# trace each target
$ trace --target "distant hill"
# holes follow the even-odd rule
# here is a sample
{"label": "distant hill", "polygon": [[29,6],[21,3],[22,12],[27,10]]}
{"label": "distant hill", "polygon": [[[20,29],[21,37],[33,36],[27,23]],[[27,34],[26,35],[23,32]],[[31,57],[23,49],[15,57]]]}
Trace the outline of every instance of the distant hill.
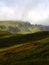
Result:
{"label": "distant hill", "polygon": [[49,26],[39,25],[33,25],[28,22],[18,21],[13,22],[15,21],[3,21],[1,22],[0,20],[0,30],[8,31],[9,32],[13,33],[26,34],[33,33],[41,31],[49,31]]}
{"label": "distant hill", "polygon": [[49,32],[47,31],[42,31],[44,32],[40,32],[29,34],[19,34],[21,35],[12,34],[12,36],[8,35],[10,37],[0,37],[0,64],[3,65],[49,65]]}

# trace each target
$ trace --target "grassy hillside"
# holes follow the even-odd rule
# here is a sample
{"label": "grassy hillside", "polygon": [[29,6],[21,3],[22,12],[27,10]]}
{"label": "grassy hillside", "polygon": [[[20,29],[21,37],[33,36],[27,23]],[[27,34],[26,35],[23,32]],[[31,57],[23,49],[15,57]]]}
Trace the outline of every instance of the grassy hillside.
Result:
{"label": "grassy hillside", "polygon": [[15,33],[26,34],[32,33],[40,31],[39,27],[31,25],[29,22],[17,21],[13,22],[15,21],[4,21],[0,22],[0,29],[3,30],[8,31],[12,33]]}
{"label": "grassy hillside", "polygon": [[41,31],[49,31],[49,26],[41,25],[34,24],[36,25],[30,24],[31,23],[24,21],[26,22],[22,21],[0,21],[0,30],[8,31],[8,32],[12,33],[25,34],[29,34]]}
{"label": "grassy hillside", "polygon": [[1,37],[0,38],[0,48],[5,47],[9,47],[14,45],[27,43],[30,42],[31,43],[38,40],[42,39],[49,36],[49,32],[36,32],[38,33],[30,34],[25,34],[27,35],[21,34],[14,34],[8,35]]}
{"label": "grassy hillside", "polygon": [[[0,46],[0,65],[49,65],[49,32],[45,31],[45,32],[38,32],[38,33],[33,33],[33,34],[26,34],[26,35],[23,35],[21,34],[21,35],[18,35],[16,36],[16,34],[9,37],[6,37],[4,38],[2,37],[2,38],[0,38],[0,44],[1,46]],[[5,48],[2,48],[5,47]],[[8,47],[7,46],[8,46]],[[7,47],[7,48],[6,48]]]}
{"label": "grassy hillside", "polygon": [[0,30],[0,37],[5,36],[11,35],[12,34],[6,31]]}

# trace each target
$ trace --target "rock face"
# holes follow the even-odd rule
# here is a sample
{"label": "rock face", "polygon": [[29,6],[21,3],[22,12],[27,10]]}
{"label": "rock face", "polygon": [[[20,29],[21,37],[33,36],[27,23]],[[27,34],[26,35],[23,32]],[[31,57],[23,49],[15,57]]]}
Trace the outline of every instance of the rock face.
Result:
{"label": "rock face", "polygon": [[19,32],[20,30],[16,27],[9,26],[7,30],[7,31],[15,33],[13,32]]}
{"label": "rock face", "polygon": [[34,25],[37,27],[41,30],[45,31],[49,31],[49,26],[41,25]]}
{"label": "rock face", "polygon": [[10,22],[0,22],[0,28],[1,30],[5,30],[12,33],[21,33],[19,32],[24,33],[31,33],[41,31],[49,31],[49,26],[39,25],[33,25],[28,22],[12,22],[8,21]]}

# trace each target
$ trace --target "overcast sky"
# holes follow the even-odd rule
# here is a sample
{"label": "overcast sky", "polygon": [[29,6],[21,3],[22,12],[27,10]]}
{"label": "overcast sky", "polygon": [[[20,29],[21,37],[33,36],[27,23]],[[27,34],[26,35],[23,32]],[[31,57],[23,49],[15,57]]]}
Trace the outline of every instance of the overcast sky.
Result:
{"label": "overcast sky", "polygon": [[20,20],[29,21],[33,24],[44,24],[49,25],[49,0],[0,0],[0,20]]}

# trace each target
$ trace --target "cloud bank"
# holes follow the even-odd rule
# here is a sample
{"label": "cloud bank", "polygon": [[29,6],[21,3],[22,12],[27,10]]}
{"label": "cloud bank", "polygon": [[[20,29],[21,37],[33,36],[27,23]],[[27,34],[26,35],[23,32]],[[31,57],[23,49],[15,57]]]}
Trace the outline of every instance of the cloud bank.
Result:
{"label": "cloud bank", "polygon": [[[24,20],[24,21],[30,21],[30,23],[32,23],[32,24],[46,24],[49,25],[49,0],[0,0],[0,20]],[[48,22],[46,23],[46,22]],[[48,21],[47,20],[48,20]]]}

